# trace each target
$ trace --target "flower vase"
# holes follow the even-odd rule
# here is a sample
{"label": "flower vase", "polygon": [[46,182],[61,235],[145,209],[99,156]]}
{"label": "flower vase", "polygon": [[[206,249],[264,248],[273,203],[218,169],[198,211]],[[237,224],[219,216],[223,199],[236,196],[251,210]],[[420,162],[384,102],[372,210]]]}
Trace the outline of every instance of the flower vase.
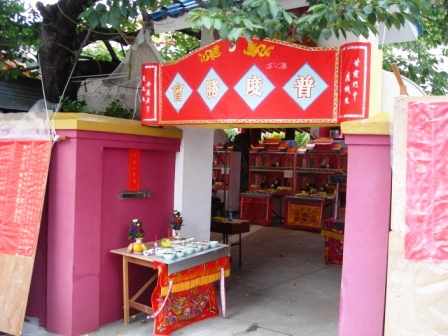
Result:
{"label": "flower vase", "polygon": [[177,240],[181,239],[181,232],[182,231],[178,230],[173,229],[172,232],[172,234],[173,238]]}
{"label": "flower vase", "polygon": [[143,243],[143,238],[135,238],[135,243]]}

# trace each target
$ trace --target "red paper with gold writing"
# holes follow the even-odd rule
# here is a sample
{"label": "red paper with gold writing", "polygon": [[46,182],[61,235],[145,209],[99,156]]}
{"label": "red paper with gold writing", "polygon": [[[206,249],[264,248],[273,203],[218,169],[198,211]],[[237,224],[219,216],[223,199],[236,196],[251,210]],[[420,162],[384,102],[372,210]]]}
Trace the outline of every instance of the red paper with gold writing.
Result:
{"label": "red paper with gold writing", "polygon": [[0,141],[0,253],[29,257],[34,256],[38,237],[45,192],[51,149],[51,141]]}
{"label": "red paper with gold writing", "polygon": [[128,190],[131,191],[136,191],[140,190],[140,150],[138,149],[129,149],[129,166],[128,175],[129,173],[128,180]]}

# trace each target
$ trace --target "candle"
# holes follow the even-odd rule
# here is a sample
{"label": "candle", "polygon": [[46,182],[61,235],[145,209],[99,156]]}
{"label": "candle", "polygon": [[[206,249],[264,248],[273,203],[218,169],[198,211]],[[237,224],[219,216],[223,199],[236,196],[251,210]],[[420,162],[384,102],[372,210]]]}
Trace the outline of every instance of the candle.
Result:
{"label": "candle", "polygon": [[156,233],[154,240],[156,243],[157,239],[157,235]]}

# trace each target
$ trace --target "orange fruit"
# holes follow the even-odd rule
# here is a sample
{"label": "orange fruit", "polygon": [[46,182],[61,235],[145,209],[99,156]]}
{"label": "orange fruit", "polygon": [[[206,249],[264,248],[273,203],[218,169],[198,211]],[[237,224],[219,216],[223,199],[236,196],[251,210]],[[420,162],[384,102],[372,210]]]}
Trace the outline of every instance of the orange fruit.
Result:
{"label": "orange fruit", "polygon": [[134,243],[133,246],[133,252],[142,252],[143,250],[142,246],[140,246],[142,245],[138,243]]}

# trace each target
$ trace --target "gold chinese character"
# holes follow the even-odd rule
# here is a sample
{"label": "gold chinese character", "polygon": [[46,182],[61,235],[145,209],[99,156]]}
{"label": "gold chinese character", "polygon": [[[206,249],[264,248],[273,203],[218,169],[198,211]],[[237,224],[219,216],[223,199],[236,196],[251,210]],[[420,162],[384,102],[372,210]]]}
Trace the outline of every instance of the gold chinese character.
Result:
{"label": "gold chinese character", "polygon": [[174,101],[182,101],[182,93],[184,85],[180,84],[181,83],[176,83],[172,89],[173,89]]}
{"label": "gold chinese character", "polygon": [[212,98],[216,98],[218,94],[219,90],[219,83],[217,79],[212,79],[214,80],[207,80],[206,83],[206,98],[208,99]]}

